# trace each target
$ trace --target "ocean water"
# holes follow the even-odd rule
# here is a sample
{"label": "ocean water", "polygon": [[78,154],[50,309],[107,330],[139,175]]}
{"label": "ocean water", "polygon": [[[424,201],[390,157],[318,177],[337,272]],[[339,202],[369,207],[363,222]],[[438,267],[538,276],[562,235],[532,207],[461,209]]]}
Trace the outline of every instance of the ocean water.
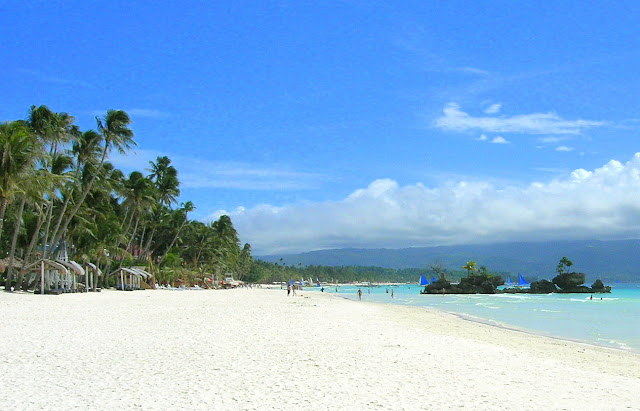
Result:
{"label": "ocean water", "polygon": [[[548,336],[606,346],[640,353],[640,284],[615,284],[610,294],[593,294],[592,301],[589,294],[553,294],[535,295],[513,294],[479,295],[421,295],[420,291],[423,287],[415,285],[403,285],[388,287],[361,287],[364,301],[432,308],[455,314],[467,319]],[[345,298],[356,300],[358,287],[350,286],[339,286],[337,294]],[[325,287],[325,292],[336,293],[335,287]],[[305,291],[319,291],[319,287],[306,287]],[[390,298],[392,289],[395,297]]]}

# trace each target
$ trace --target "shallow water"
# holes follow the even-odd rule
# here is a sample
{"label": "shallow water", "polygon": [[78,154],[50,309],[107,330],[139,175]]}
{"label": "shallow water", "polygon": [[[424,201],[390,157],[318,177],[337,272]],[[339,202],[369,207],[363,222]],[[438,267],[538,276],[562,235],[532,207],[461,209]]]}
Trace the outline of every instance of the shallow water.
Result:
{"label": "shallow water", "polygon": [[[528,331],[538,334],[579,341],[637,352],[640,352],[640,284],[616,284],[610,294],[593,294],[592,301],[589,294],[562,294],[534,295],[512,294],[480,295],[421,295],[420,291],[423,287],[415,285],[404,285],[389,287],[361,287],[365,301],[434,308],[459,315],[465,318],[500,326]],[[339,286],[337,294],[346,298],[357,300],[357,286]],[[335,287],[325,287],[325,292],[336,293]],[[306,287],[305,291],[319,291],[319,287]],[[395,298],[390,298],[392,289]]]}

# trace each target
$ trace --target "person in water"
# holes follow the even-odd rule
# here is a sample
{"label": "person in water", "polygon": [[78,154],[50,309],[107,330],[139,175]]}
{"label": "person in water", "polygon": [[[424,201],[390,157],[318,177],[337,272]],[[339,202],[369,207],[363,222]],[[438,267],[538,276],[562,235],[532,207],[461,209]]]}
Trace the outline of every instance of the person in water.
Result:
{"label": "person in water", "polygon": [[362,290],[360,289],[358,289],[357,293],[360,301],[362,300]]}

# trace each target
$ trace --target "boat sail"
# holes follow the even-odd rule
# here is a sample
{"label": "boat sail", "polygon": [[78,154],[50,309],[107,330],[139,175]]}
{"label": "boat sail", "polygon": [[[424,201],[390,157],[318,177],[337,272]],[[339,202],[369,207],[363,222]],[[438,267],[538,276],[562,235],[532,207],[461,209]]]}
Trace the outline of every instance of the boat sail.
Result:
{"label": "boat sail", "polygon": [[425,286],[429,284],[429,282],[425,276],[423,275],[420,276],[419,285],[421,286]]}
{"label": "boat sail", "polygon": [[507,280],[505,284],[506,286],[510,286],[514,284],[513,283],[510,276],[509,277],[508,275]]}
{"label": "boat sail", "polygon": [[522,275],[519,274],[519,277],[518,286],[529,286],[530,284],[524,279]]}

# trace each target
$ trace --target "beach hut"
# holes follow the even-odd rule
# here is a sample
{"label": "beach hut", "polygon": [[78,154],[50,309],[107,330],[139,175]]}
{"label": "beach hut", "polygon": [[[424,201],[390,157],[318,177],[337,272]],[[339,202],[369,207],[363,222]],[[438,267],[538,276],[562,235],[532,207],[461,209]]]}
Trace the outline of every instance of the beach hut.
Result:
{"label": "beach hut", "polygon": [[96,286],[98,276],[102,276],[102,272],[94,263],[86,262],[85,265],[85,283],[87,291],[101,291]]}
{"label": "beach hut", "polygon": [[26,266],[25,271],[36,275],[39,274],[39,287],[34,291],[42,294],[59,294],[71,288],[72,276],[66,266],[57,261],[45,259],[40,259]]}
{"label": "beach hut", "polygon": [[128,268],[122,267],[115,270],[109,274],[109,277],[116,277],[116,288],[122,290],[136,290],[141,289],[142,283],[144,281],[146,285],[146,280],[152,278],[151,274],[139,268],[131,267]]}
{"label": "beach hut", "polygon": [[[0,273],[5,271],[6,269],[9,265],[9,259],[7,256],[6,258],[0,259]],[[13,268],[18,269],[22,268],[23,264],[23,262],[20,258],[16,257],[14,257],[13,266]]]}
{"label": "beach hut", "polygon": [[[77,292],[78,288],[79,279],[83,281],[86,277],[85,270],[79,264],[74,261],[55,260],[56,262],[61,264],[66,267],[70,275],[69,278],[69,282],[65,288],[65,292]],[[85,283],[85,290],[86,288],[86,281]]]}

